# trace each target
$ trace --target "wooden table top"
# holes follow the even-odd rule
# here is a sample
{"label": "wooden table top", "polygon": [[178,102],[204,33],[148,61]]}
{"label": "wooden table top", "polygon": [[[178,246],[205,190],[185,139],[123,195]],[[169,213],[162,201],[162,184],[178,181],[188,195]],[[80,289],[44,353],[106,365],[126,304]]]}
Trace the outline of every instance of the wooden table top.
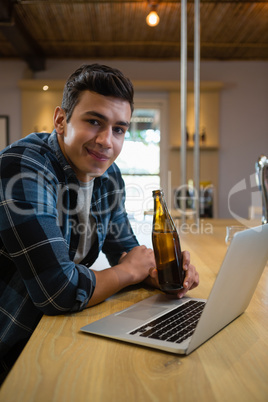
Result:
{"label": "wooden table top", "polygon": [[[43,317],[0,391],[0,402],[15,402],[102,401],[136,402],[159,401],[229,401],[268,401],[268,267],[267,264],[251,302],[245,313],[188,356],[182,356],[86,334],[79,331],[81,327],[104,316],[128,307],[137,302],[159,291],[137,286],[120,292],[99,305],[75,314],[51,317],[47,316]],[[199,228],[198,233],[180,233],[182,248],[191,251],[192,261],[200,273],[200,286],[189,292],[189,296],[207,298],[227,249],[224,240],[226,221],[208,221],[212,228],[203,224],[203,229]]]}

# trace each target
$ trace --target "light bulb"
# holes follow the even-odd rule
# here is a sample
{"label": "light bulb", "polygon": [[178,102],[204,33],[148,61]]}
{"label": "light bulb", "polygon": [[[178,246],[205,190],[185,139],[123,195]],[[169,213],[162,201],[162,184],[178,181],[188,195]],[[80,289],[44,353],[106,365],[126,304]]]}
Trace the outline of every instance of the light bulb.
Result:
{"label": "light bulb", "polygon": [[153,27],[154,26],[158,25],[158,24],[160,20],[160,19],[156,11],[152,11],[147,15],[146,20],[146,22],[148,25]]}

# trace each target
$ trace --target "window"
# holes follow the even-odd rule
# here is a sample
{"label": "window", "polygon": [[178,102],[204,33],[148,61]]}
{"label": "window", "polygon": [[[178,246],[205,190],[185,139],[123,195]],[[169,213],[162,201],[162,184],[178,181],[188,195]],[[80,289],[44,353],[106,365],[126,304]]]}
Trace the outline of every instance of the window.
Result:
{"label": "window", "polygon": [[126,135],[123,148],[116,162],[121,170],[126,186],[126,209],[130,219],[141,220],[144,218],[144,212],[153,209],[153,204],[152,191],[160,187],[160,108],[136,108],[133,114],[130,127]]}

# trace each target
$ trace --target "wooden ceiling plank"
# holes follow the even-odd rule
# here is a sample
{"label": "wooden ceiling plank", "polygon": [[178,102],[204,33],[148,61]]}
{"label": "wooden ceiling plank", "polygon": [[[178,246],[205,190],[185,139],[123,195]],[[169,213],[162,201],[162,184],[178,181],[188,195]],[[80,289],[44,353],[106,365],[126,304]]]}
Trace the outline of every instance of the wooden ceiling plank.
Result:
{"label": "wooden ceiling plank", "polygon": [[21,58],[25,60],[29,67],[33,71],[41,71],[45,69],[45,58],[41,48],[33,39],[28,33],[25,29],[23,25],[21,25],[14,12],[14,6],[16,2],[11,0],[0,0],[0,8],[1,12],[0,17],[0,30],[10,44],[11,44],[15,51]]}

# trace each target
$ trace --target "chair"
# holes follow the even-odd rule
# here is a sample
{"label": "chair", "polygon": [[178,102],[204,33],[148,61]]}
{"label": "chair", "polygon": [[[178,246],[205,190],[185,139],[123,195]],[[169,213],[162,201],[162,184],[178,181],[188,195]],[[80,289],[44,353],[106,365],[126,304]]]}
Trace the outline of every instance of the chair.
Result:
{"label": "chair", "polygon": [[[200,182],[199,197],[199,214],[200,218],[214,218],[214,186],[210,182],[206,182]],[[194,214],[195,202],[197,196],[196,191],[192,185],[188,184],[185,189],[185,196],[182,196],[182,187],[179,187],[174,190],[174,205],[175,209],[182,209],[182,199],[185,199],[186,209],[186,215],[190,216]]]}
{"label": "chair", "polygon": [[262,224],[264,224],[268,223],[268,158],[263,155],[259,157],[259,158],[255,165],[256,173],[256,180],[262,196]]}

